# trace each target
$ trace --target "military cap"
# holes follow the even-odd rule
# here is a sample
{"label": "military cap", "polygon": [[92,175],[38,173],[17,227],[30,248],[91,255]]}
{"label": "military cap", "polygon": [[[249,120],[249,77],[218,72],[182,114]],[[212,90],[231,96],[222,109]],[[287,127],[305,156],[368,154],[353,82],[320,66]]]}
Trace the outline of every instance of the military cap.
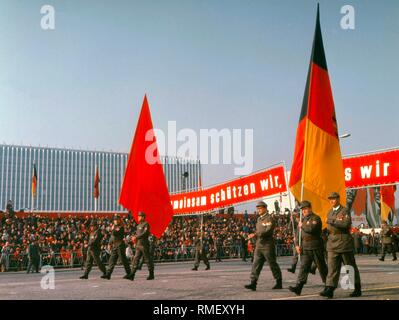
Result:
{"label": "military cap", "polygon": [[310,202],[306,200],[305,200],[301,202],[300,205],[300,209],[306,208],[310,208],[311,206],[311,202]]}
{"label": "military cap", "polygon": [[256,207],[263,207],[267,208],[267,204],[263,201],[259,201],[256,205]]}
{"label": "military cap", "polygon": [[138,213],[138,216],[142,216],[145,217],[145,213],[141,211]]}
{"label": "military cap", "polygon": [[340,198],[340,195],[336,192],[332,192],[328,197],[328,199],[333,199]]}

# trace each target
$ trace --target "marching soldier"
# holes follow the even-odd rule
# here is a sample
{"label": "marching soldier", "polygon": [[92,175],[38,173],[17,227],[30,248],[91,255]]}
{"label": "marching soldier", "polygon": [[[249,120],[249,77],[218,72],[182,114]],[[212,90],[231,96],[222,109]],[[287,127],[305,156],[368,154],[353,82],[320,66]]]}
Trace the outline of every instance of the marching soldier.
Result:
{"label": "marching soldier", "polygon": [[205,248],[205,242],[202,236],[200,230],[197,234],[197,236],[194,241],[195,249],[195,261],[194,266],[191,271],[197,271],[200,263],[200,260],[204,260],[203,261],[206,266],[205,270],[209,270],[210,268],[210,264],[208,260]]}
{"label": "marching soldier", "polygon": [[35,273],[39,273],[40,253],[40,251],[37,239],[33,239],[33,240],[29,246],[28,245],[28,250],[27,250],[29,261],[27,269],[27,273],[30,273],[31,269],[33,274],[33,269],[35,269]]}
{"label": "marching soldier", "polygon": [[101,248],[101,244],[103,237],[101,231],[98,227],[97,223],[94,219],[90,225],[90,233],[87,251],[86,260],[85,271],[83,275],[79,279],[88,279],[88,276],[91,270],[93,265],[93,261],[95,261],[97,265],[102,272],[104,277],[106,274],[106,269],[100,258]]}
{"label": "marching soldier", "polygon": [[217,235],[215,242],[214,240],[215,248],[215,262],[222,262],[221,258],[223,255],[223,241],[220,235],[218,237]]}
{"label": "marching soldier", "polygon": [[146,263],[148,267],[149,273],[147,280],[154,280],[154,268],[153,257],[150,251],[150,245],[149,241],[150,231],[150,226],[147,221],[145,221],[145,212],[139,212],[138,217],[139,224],[138,224],[135,236],[136,242],[136,249],[134,258],[132,263],[131,272],[127,278],[133,281],[135,277],[136,272],[139,267],[140,259],[143,256]]}
{"label": "marching soldier", "polygon": [[[149,250],[150,258],[151,256],[154,261],[155,250],[156,242],[156,240],[154,236],[150,234],[149,239]],[[139,265],[139,266],[137,270],[141,270],[144,263],[145,262],[144,255],[143,254],[140,260]]]}
{"label": "marching soldier", "polygon": [[379,260],[384,262],[386,253],[388,250],[390,254],[391,252],[393,256],[393,261],[397,260],[395,249],[393,245],[393,237],[394,235],[391,228],[386,224],[388,223],[384,220],[382,223],[381,237],[382,247],[382,255],[380,259]]}
{"label": "marching soldier", "polygon": [[276,260],[275,242],[274,241],[273,234],[275,227],[275,223],[273,217],[268,214],[266,203],[262,201],[258,202],[256,207],[260,216],[257,221],[256,228],[256,233],[249,235],[250,238],[257,237],[254,255],[254,260],[251,273],[251,284],[245,285],[245,289],[256,290],[257,282],[265,261],[269,263],[273,276],[276,281],[275,286],[271,289],[282,289],[282,277],[281,270]]}
{"label": "marching soldier", "polygon": [[[287,271],[294,274],[295,273],[298,262],[298,253],[296,249],[298,243],[296,239],[298,238],[298,229],[297,227],[295,229],[293,249],[293,255],[292,259],[291,266],[290,268],[287,268]],[[310,269],[310,273],[314,274],[313,275],[317,272],[316,271],[317,266],[313,261]],[[299,216],[295,218],[295,221],[294,225],[296,226],[299,224]]]}
{"label": "marching soldier", "polygon": [[109,264],[107,273],[100,277],[109,280],[119,257],[125,269],[126,273],[123,279],[128,279],[131,272],[127,257],[126,256],[126,246],[124,240],[124,229],[122,225],[119,217],[118,216],[114,218],[114,223],[111,229],[111,235],[110,244],[112,248],[111,253],[109,260]]}
{"label": "marching soldier", "polygon": [[248,239],[246,237],[244,232],[241,232],[240,235],[241,251],[241,255],[242,261],[246,262],[248,260],[246,260],[248,253]]}
{"label": "marching soldier", "polygon": [[301,248],[297,242],[296,252],[301,255],[301,264],[296,287],[289,286],[289,290],[300,296],[304,284],[306,284],[309,272],[311,271],[313,261],[318,268],[323,282],[324,283],[326,282],[327,272],[327,267],[324,256],[324,248],[323,241],[321,237],[322,229],[322,222],[319,216],[312,212],[311,203],[305,200],[301,202],[300,207],[302,210],[304,216],[303,221],[298,223],[298,230],[301,229]]}
{"label": "marching soldier", "polygon": [[359,271],[357,267],[354,255],[354,247],[353,238],[350,233],[351,225],[352,222],[350,214],[346,208],[340,204],[340,195],[336,192],[332,192],[328,198],[332,207],[328,213],[327,220],[327,226],[329,233],[327,242],[328,260],[328,272],[325,289],[319,295],[329,298],[332,298],[335,289],[337,288],[340,275],[341,265],[342,261],[345,265],[349,265],[354,268],[355,276],[355,290],[349,295],[352,297],[357,297],[361,296],[361,284]]}

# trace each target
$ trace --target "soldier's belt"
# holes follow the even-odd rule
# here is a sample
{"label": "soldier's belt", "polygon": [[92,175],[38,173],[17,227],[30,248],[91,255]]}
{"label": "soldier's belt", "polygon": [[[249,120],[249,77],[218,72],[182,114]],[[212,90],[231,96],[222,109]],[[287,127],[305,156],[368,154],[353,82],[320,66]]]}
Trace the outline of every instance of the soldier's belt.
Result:
{"label": "soldier's belt", "polygon": [[349,234],[349,231],[345,231],[338,230],[334,231],[329,231],[330,234],[336,235],[345,234]]}
{"label": "soldier's belt", "polygon": [[322,238],[315,236],[303,236],[302,239],[306,241],[320,240]]}

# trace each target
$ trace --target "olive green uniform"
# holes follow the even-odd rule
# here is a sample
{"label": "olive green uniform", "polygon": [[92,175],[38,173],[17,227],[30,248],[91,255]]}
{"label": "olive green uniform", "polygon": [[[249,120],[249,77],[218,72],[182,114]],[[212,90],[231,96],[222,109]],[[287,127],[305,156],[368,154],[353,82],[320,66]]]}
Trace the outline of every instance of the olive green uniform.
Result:
{"label": "olive green uniform", "polygon": [[324,246],[323,241],[321,237],[322,229],[322,222],[319,216],[312,212],[307,216],[303,218],[302,226],[301,239],[301,247],[302,249],[300,269],[298,277],[298,283],[303,283],[303,284],[307,282],[308,275],[311,270],[312,264],[314,262],[318,269],[323,283],[325,283],[328,271],[324,255]]}
{"label": "olive green uniform", "polygon": [[267,261],[271,269],[274,279],[278,280],[282,279],[281,269],[277,263],[276,258],[275,244],[273,234],[275,228],[275,224],[274,220],[272,216],[268,214],[264,214],[258,218],[256,226],[256,237],[257,237],[255,250],[254,253],[254,259],[251,274],[251,283],[257,283],[259,276],[265,262]]}
{"label": "olive green uniform", "polygon": [[382,228],[381,232],[382,248],[382,255],[381,260],[384,260],[387,251],[392,254],[395,261],[397,259],[395,250],[393,244],[393,235],[394,235],[391,228],[387,225],[383,225]]}
{"label": "olive green uniform", "polygon": [[93,264],[94,260],[95,261],[100,270],[105,274],[106,273],[106,269],[100,258],[101,248],[101,242],[103,238],[100,228],[90,233],[87,253],[85,266],[85,270],[84,275],[87,276],[90,272],[92,268]]}
{"label": "olive green uniform", "polygon": [[328,262],[328,272],[326,286],[330,287],[337,288],[340,275],[342,261],[345,265],[349,265],[354,268],[355,276],[355,286],[360,286],[360,275],[356,263],[354,255],[354,243],[353,238],[350,233],[350,229],[352,223],[350,214],[346,208],[341,205],[335,209],[330,209],[327,216],[327,226],[329,233],[327,242]]}
{"label": "olive green uniform", "polygon": [[210,264],[205,250],[205,243],[202,238],[202,241],[201,242],[201,237],[196,237],[194,241],[195,249],[195,250],[194,268],[197,269],[198,269],[200,262],[200,260],[203,260],[204,264],[208,267],[206,268],[210,268]]}
{"label": "olive green uniform", "polygon": [[121,226],[117,226],[112,232],[111,236],[110,243],[112,247],[111,254],[109,260],[109,266],[107,274],[110,275],[113,271],[119,257],[125,269],[126,274],[130,274],[130,268],[128,260],[126,256],[126,246],[124,240],[124,228]]}
{"label": "olive green uniform", "polygon": [[137,240],[136,244],[136,248],[135,255],[132,262],[131,272],[133,276],[139,267],[141,257],[143,256],[144,261],[147,265],[150,274],[153,274],[154,270],[153,256],[150,251],[150,245],[149,241],[150,231],[150,224],[146,221],[142,221],[144,222],[139,223],[137,227],[136,233],[135,235]]}

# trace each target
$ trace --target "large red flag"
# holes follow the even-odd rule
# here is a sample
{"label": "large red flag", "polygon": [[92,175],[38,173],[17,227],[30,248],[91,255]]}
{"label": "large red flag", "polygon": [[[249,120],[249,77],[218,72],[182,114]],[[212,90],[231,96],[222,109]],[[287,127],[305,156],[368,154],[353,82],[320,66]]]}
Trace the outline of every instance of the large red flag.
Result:
{"label": "large red flag", "polygon": [[138,221],[138,212],[143,211],[146,215],[146,219],[150,225],[151,233],[159,239],[169,224],[173,216],[173,211],[164,174],[159,155],[148,103],[145,95],[130,152],[120,195],[119,202],[122,206],[131,211],[134,218]]}
{"label": "large red flag", "polygon": [[326,216],[330,206],[327,196],[332,192],[339,192],[342,205],[346,204],[344,173],[334,104],[322,39],[318,5],[317,10],[316,25],[310,64],[299,123],[297,130],[294,157],[292,165],[289,186],[296,199],[311,201],[314,212],[321,216],[324,226]]}

